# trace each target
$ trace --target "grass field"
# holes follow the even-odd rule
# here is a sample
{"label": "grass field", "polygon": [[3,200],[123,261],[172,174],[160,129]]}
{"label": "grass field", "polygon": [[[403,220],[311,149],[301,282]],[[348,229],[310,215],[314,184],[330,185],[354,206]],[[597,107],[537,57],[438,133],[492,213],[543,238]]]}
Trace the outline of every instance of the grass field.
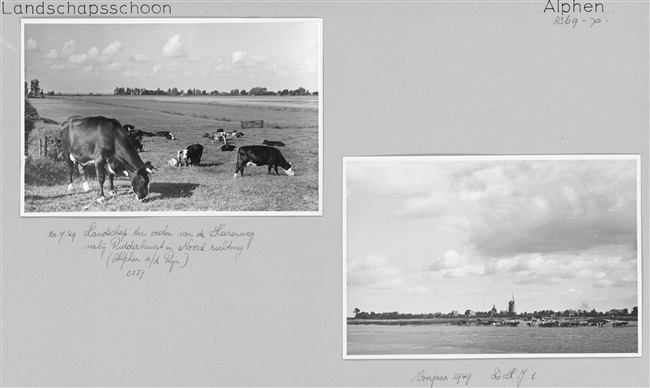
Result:
{"label": "grass field", "polygon": [[[115,184],[118,195],[101,204],[96,202],[98,183],[91,180],[91,191],[85,194],[81,188],[82,177],[75,178],[75,192],[68,193],[65,175],[66,168],[64,162],[37,163],[37,135],[58,132],[58,125],[39,122],[27,142],[31,161],[26,169],[24,205],[24,213],[77,212],[286,212],[307,212],[315,214],[319,213],[319,120],[317,96],[289,97],[165,97],[143,96],[81,96],[29,100],[40,116],[60,123],[72,115],[90,116],[99,115],[116,119],[123,124],[131,124],[144,131],[170,131],[176,135],[176,141],[158,137],[143,137],[144,151],[139,154],[143,161],[150,161],[158,170],[152,177],[149,195],[145,202],[137,202],[131,192],[129,179],[116,176]],[[245,134],[232,143],[236,146],[261,144],[265,139],[282,141],[287,146],[278,148],[292,165],[296,175],[292,177],[284,175],[279,168],[281,176],[267,175],[267,167],[247,167],[244,177],[233,178],[238,151],[222,152],[219,143],[212,143],[202,135],[215,132],[219,127],[227,131],[237,129]],[[182,167],[168,167],[167,162],[177,151],[195,143],[203,144],[204,150],[200,166]],[[265,120],[265,128],[240,129],[240,122],[247,120]],[[32,179],[40,175],[43,179]]]}

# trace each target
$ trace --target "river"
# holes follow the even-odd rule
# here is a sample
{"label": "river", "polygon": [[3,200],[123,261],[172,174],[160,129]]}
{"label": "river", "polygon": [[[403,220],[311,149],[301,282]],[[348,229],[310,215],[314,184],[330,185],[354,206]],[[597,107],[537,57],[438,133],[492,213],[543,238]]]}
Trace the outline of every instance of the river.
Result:
{"label": "river", "polygon": [[347,337],[348,355],[439,355],[518,354],[548,354],[638,353],[638,327],[636,322],[631,322],[629,326],[623,327],[606,326],[602,327],[560,327],[550,328],[530,327],[524,324],[517,327],[438,325],[347,325]]}

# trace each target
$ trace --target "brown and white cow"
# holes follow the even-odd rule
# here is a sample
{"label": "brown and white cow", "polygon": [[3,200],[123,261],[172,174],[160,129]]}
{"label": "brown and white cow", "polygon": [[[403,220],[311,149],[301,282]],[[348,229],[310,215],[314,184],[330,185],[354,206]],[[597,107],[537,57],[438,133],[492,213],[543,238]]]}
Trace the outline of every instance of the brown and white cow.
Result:
{"label": "brown and white cow", "polygon": [[[68,165],[69,177],[68,191],[73,190],[73,173],[74,165],[78,163],[82,166],[94,164],[99,185],[98,202],[104,201],[104,192],[103,187],[106,171],[109,176],[109,194],[115,195],[113,178],[116,173],[123,173],[130,177],[132,189],[138,200],[142,201],[149,193],[149,174],[153,173],[154,168],[150,162],[143,162],[120,124],[117,120],[100,116],[90,117],[73,116],[64,122],[61,129],[61,142],[63,155]],[[89,191],[87,174],[84,169],[84,190]]]}

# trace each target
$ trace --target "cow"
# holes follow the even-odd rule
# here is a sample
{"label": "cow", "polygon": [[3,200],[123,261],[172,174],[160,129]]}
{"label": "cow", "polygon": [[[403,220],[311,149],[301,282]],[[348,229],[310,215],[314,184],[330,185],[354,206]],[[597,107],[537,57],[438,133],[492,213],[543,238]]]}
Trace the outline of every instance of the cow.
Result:
{"label": "cow", "polygon": [[227,144],[228,140],[232,140],[239,137],[244,136],[244,134],[235,130],[230,132],[226,132],[220,127],[215,134],[204,133],[203,137],[210,139],[213,144],[216,141],[221,141],[225,144]]}
{"label": "cow", "polygon": [[196,165],[200,165],[203,150],[203,146],[200,144],[194,144],[189,146],[185,149],[177,152],[177,158],[179,161],[179,166],[182,166],[184,161],[186,166]]}
{"label": "cow", "polygon": [[129,140],[135,149],[139,152],[143,151],[143,145],[141,141],[141,136],[133,135],[132,133],[128,133],[127,136]]}
{"label": "cow", "polygon": [[[97,201],[101,203],[105,200],[103,187],[106,171],[109,175],[109,195],[115,195],[113,180],[114,174],[123,173],[130,177],[132,190],[139,201],[144,200],[149,191],[149,176],[155,169],[150,162],[143,162],[119,122],[115,119],[106,118],[101,116],[89,117],[72,116],[61,125],[61,140],[63,156],[68,166],[69,178],[68,191],[73,190],[73,173],[74,165],[78,163],[82,166],[94,164],[99,185]],[[89,191],[88,178],[84,169],[84,191]]]}
{"label": "cow", "polygon": [[231,144],[225,144],[220,147],[221,151],[232,151],[237,147]]}
{"label": "cow", "polygon": [[234,176],[236,178],[239,171],[244,176],[244,167],[248,165],[260,166],[264,165],[268,165],[268,174],[271,174],[271,169],[273,168],[278,176],[279,175],[277,167],[281,167],[287,176],[294,176],[294,172],[290,163],[287,162],[278,149],[272,147],[255,145],[248,145],[239,148],[236,168]]}
{"label": "cow", "polygon": [[157,136],[163,137],[169,140],[175,140],[175,136],[169,131],[159,131],[154,133]]}
{"label": "cow", "polygon": [[[168,165],[175,167],[180,166],[180,159],[177,153],[177,156],[172,158],[168,161]],[[179,152],[180,154],[180,151]]]}
{"label": "cow", "polygon": [[274,141],[264,140],[262,144],[265,145],[274,147],[281,146],[285,146],[285,144],[283,142],[279,141]]}
{"label": "cow", "polygon": [[217,134],[214,134],[212,135],[208,133],[206,133],[202,136],[205,138],[207,138],[212,142],[210,143],[215,143],[213,142],[221,139],[221,136]]}

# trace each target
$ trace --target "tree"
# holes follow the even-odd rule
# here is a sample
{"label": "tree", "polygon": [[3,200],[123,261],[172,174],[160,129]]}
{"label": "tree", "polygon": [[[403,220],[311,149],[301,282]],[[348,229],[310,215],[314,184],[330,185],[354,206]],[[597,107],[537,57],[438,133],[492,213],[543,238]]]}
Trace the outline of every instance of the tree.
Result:
{"label": "tree", "polygon": [[633,308],[631,314],[633,316],[638,316],[638,307],[636,306],[634,307]]}
{"label": "tree", "polygon": [[242,89],[240,92],[241,95],[244,96],[249,94],[245,91],[247,90]]}
{"label": "tree", "polygon": [[233,96],[239,95],[239,89],[233,89],[230,91],[230,95],[235,95]]}
{"label": "tree", "polygon": [[38,78],[33,80],[31,80],[30,85],[31,90],[30,93],[32,97],[37,98],[40,93],[40,87]]}
{"label": "tree", "polygon": [[267,92],[267,88],[263,87],[254,87],[250,89],[249,94],[252,95],[265,95]]}
{"label": "tree", "polygon": [[360,310],[359,308],[355,308],[353,311],[354,315],[355,313],[355,318],[357,318],[357,317],[361,311]]}

